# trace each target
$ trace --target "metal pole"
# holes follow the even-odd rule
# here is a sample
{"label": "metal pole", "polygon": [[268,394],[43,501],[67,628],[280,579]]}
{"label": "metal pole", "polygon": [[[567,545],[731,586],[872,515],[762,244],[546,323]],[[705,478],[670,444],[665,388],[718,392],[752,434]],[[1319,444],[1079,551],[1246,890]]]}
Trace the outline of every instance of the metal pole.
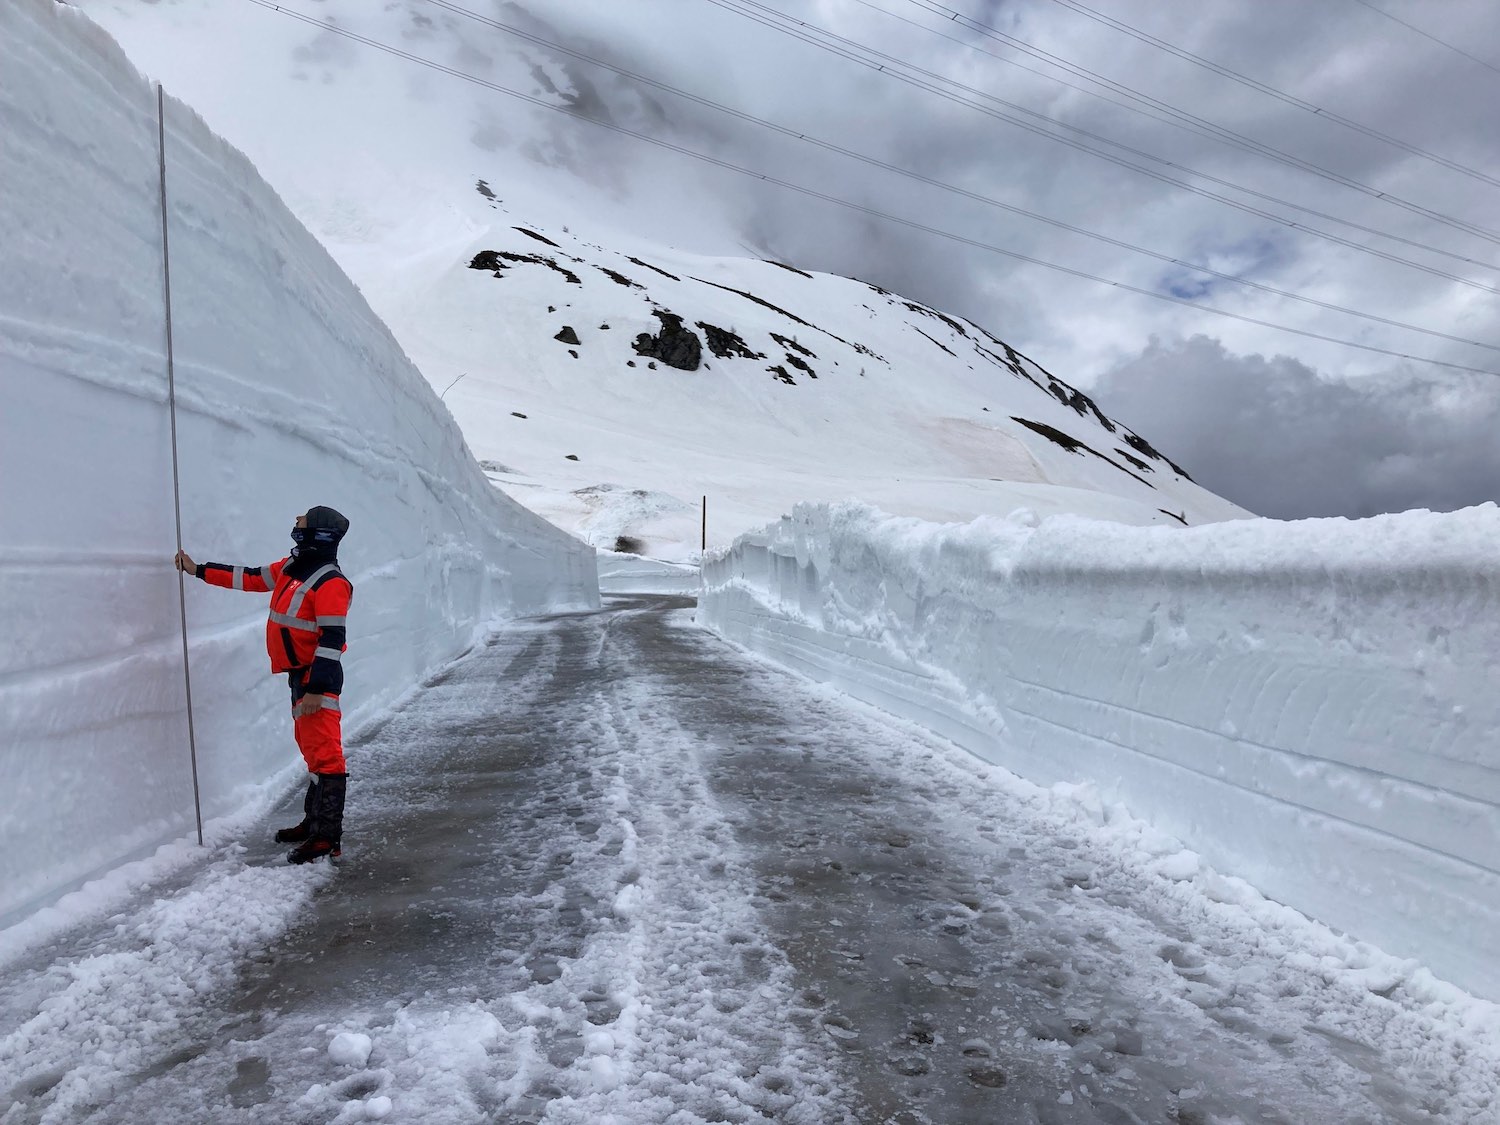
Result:
{"label": "metal pole", "polygon": [[[167,202],[163,87],[158,83],[157,92],[160,189],[163,261],[165,322],[174,505],[177,552],[182,551],[182,526],[176,404]],[[185,573],[178,567],[179,603],[189,743],[198,844],[203,845],[203,827],[191,690],[188,635],[185,605]]]}
{"label": "metal pole", "polygon": [[702,521],[701,544],[701,551],[706,553],[706,495],[702,497]]}

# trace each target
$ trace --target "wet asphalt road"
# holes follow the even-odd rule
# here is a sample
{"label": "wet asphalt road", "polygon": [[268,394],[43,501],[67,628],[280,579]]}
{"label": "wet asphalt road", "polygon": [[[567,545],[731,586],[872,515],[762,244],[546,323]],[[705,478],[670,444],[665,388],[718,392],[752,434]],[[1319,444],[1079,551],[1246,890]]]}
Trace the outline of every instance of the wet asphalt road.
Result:
{"label": "wet asphalt road", "polygon": [[[244,963],[235,982],[182,1016],[172,1049],[111,1083],[107,1099],[76,1121],[354,1121],[360,1098],[410,1088],[428,1092],[391,1120],[570,1121],[622,1120],[946,1123],[1391,1122],[1442,1120],[1440,1092],[1394,1088],[1378,1057],[1241,995],[1210,948],[1084,839],[1037,820],[959,752],[744,655],[691,625],[690,600],[645,596],[612,600],[603,611],[509,626],[428,684],[353,748],[345,860],[297,924]],[[491,1045],[450,1074],[424,1064],[413,1013],[493,1011],[522,1046]],[[374,1068],[330,1077],[322,1044],[349,1020],[407,1046]],[[590,1035],[621,1023],[629,1008],[637,1075],[599,1094]],[[48,1091],[39,1084],[0,1113],[4,1125],[48,1120]],[[56,959],[109,953],[108,929],[71,937]],[[255,841],[246,861],[274,865],[281,848]],[[644,916],[629,905],[636,885],[657,897]],[[262,832],[298,818],[299,792]],[[20,982],[11,991],[31,1004],[44,986]],[[713,1041],[711,1075],[693,1067]]]}

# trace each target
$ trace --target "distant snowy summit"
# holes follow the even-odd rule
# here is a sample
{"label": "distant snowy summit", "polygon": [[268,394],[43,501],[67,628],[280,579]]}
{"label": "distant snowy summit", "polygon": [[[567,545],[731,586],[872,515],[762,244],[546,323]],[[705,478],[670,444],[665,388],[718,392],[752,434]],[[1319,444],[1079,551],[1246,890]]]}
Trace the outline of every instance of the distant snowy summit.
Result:
{"label": "distant snowy summit", "polygon": [[858,499],[900,514],[950,521],[1015,511],[1071,512],[1135,524],[1194,525],[1248,514],[1205,490],[1145,437],[1103,413],[1092,399],[983,328],[867,283],[762,260],[689,255],[665,247],[616,249],[514,215],[488,182],[479,180],[474,197],[486,211],[430,284],[406,277],[391,325],[448,403],[494,481],[524,503],[603,548],[626,544],[668,558],[685,558],[698,543],[702,500],[707,496],[714,541],[775,518],[799,501]]}

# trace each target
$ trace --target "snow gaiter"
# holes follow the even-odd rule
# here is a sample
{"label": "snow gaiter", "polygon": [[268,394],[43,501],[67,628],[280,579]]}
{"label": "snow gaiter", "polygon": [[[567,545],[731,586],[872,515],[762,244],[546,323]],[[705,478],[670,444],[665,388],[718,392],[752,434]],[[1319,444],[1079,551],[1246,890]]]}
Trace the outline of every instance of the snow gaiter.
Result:
{"label": "snow gaiter", "polygon": [[310,837],[326,839],[337,845],[341,841],[342,825],[348,774],[316,774],[315,794],[310,794]]}

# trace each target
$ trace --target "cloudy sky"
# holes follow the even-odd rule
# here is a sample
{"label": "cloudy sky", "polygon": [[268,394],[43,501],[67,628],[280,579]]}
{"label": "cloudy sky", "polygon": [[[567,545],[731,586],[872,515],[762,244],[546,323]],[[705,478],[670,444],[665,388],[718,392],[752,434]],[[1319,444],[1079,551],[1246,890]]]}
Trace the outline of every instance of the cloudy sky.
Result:
{"label": "cloudy sky", "polygon": [[[1500,353],[1500,131],[1500,6],[1489,0],[1218,0],[1205,4],[1118,0],[417,0],[375,6],[355,0],[289,0],[283,6],[515,92],[507,95],[240,0],[82,0],[120,38],[166,15],[196,20],[233,47],[198,66],[163,58],[157,71],[249,153],[293,203],[330,196],[313,179],[358,168],[363,192],[404,190],[378,169],[393,167],[420,194],[419,167],[476,167],[501,185],[524,179],[560,197],[585,189],[613,202],[613,223],[709,253],[752,253],[859,277],[978,321],[1059,376],[1085,388],[1213,489],[1264,515],[1363,514],[1415,506],[1447,508],[1500,499],[1500,373]],[[375,132],[337,126],[340,98],[382,107]],[[271,114],[266,89],[302,84],[296,122]],[[718,166],[647,142],[653,138],[735,167]],[[617,126],[614,132],[537,102]],[[313,102],[331,114],[320,129]]]}

